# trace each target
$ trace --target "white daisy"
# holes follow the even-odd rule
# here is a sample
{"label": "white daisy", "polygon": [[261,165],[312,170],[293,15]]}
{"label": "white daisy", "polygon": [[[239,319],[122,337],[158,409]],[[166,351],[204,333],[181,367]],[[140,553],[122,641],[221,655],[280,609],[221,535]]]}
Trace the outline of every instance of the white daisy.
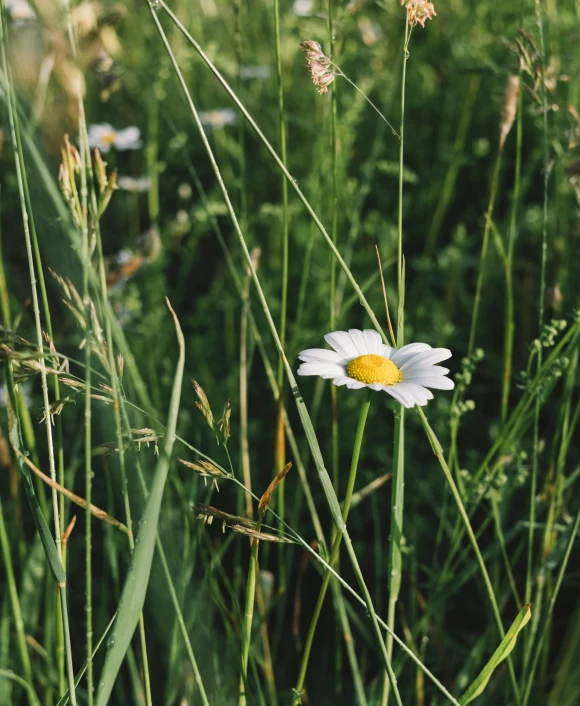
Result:
{"label": "white daisy", "polygon": [[132,126],[118,131],[109,124],[106,123],[90,125],[88,129],[88,139],[90,148],[98,148],[101,153],[105,154],[109,152],[112,147],[120,151],[139,149],[141,146],[141,133],[138,127]]}
{"label": "white daisy", "polygon": [[407,408],[424,405],[434,396],[428,388],[450,390],[454,388],[454,382],[446,376],[449,370],[436,364],[451,357],[451,351],[443,348],[434,348],[424,343],[413,343],[396,349],[384,344],[376,331],[351,329],[347,332],[337,331],[325,335],[325,340],[335,350],[311,349],[300,352],[299,357],[303,362],[297,373],[304,376],[314,375],[333,380],[335,386],[346,385],[349,389],[369,388],[386,392]]}
{"label": "white daisy", "polygon": [[199,111],[198,115],[201,123],[218,129],[230,125],[237,123],[237,114],[232,108],[225,108],[223,109],[218,109],[210,111]]}

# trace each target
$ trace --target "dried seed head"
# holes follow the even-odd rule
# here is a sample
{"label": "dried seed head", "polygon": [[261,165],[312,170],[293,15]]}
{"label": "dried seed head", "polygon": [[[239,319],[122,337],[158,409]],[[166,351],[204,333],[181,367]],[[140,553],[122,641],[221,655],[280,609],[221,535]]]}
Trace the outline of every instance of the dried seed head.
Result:
{"label": "dried seed head", "polygon": [[519,92],[520,80],[518,76],[511,76],[508,80],[504,97],[500,129],[499,151],[503,151],[506,139],[513,125],[517,111],[517,104]]}
{"label": "dried seed head", "polygon": [[212,412],[206,395],[202,387],[194,380],[192,382],[194,390],[199,400],[200,401],[195,403],[198,408],[201,412],[204,417],[210,428],[214,429],[214,420]]}
{"label": "dried seed head", "polygon": [[230,428],[231,406],[230,400],[228,399],[224,407],[224,411],[221,419],[219,425],[221,432],[222,432],[224,444],[227,444],[228,440],[230,436]]}
{"label": "dried seed head", "polygon": [[94,153],[94,165],[95,173],[99,186],[100,192],[104,191],[107,186],[108,182],[106,170],[107,163],[103,160],[100,152],[98,148],[95,148]]}
{"label": "dried seed head", "polygon": [[180,458],[179,462],[195,471],[205,477],[216,477],[223,478],[228,477],[226,473],[209,461],[202,459],[196,462],[189,462]]}
{"label": "dried seed head", "polygon": [[334,80],[337,74],[331,69],[332,64],[331,60],[322,51],[320,44],[312,40],[305,40],[300,45],[301,50],[305,53],[307,60],[307,67],[313,82],[317,88],[320,95],[328,92],[328,87]]}
{"label": "dried seed head", "polygon": [[425,21],[433,18],[436,14],[433,3],[425,0],[400,0],[400,4],[405,6],[407,10],[407,14],[409,25],[413,28],[416,24],[420,24],[423,28],[425,25]]}
{"label": "dried seed head", "polygon": [[117,366],[120,379],[121,377],[122,379],[124,368],[124,358],[122,354],[118,354],[117,359]]}

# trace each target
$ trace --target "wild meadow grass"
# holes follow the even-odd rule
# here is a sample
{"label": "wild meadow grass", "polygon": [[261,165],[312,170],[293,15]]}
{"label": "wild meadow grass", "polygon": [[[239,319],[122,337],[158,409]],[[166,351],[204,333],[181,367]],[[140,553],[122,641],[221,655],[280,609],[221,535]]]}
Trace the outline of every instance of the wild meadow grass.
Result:
{"label": "wild meadow grass", "polygon": [[0,706],[221,705],[465,706],[576,706],[580,705],[579,499],[580,193],[580,5],[572,0],[344,2],[317,0],[245,4],[240,0],[81,2],[0,0],[0,290],[2,373],[0,398]]}

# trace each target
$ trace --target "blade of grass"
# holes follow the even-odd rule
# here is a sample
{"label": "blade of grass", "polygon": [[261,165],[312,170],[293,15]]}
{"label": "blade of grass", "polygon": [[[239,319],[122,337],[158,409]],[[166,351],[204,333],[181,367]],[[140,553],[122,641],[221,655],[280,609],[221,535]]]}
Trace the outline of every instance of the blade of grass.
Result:
{"label": "blade of grass", "polygon": [[152,563],[160,509],[174,443],[179,409],[185,357],[185,346],[182,331],[176,316],[167,299],[167,304],[173,317],[179,346],[179,356],[174,379],[164,446],[157,465],[148,501],[145,507],[136,541],[135,549],[125,582],[114,627],[114,639],[111,640],[99,682],[96,702],[97,706],[107,706],[117,674],[140,618],[148,584]]}
{"label": "blade of grass", "polygon": [[501,662],[507,658],[514,648],[516,644],[518,635],[529,621],[531,617],[531,609],[529,604],[525,604],[520,611],[508,630],[506,635],[490,659],[482,670],[470,685],[461,698],[460,701],[461,706],[465,706],[483,693],[494,671]]}

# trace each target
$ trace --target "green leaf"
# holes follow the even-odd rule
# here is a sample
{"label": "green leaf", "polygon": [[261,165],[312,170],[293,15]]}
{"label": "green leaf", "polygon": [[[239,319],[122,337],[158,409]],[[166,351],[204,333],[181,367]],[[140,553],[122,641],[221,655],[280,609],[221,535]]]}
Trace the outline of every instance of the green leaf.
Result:
{"label": "green leaf", "polygon": [[98,687],[96,706],[107,706],[118,673],[138,623],[144,602],[151,571],[161,504],[175,438],[183,377],[185,350],[183,334],[176,316],[167,300],[168,305],[173,316],[179,345],[179,357],[173,385],[165,439],[165,445],[157,464],[151,489],[141,520],[130,565],[125,581],[115,621]]}
{"label": "green leaf", "polygon": [[[43,514],[36,496],[29,468],[23,461],[20,455],[16,453],[16,462],[23,481],[28,500],[50,569],[57,583],[62,584],[66,583],[66,575],[59,557],[55,542]],[[23,453],[19,421],[16,411],[13,374],[10,362],[6,361],[6,385],[8,392],[6,408],[7,412],[10,442],[15,451]]]}
{"label": "green leaf", "polygon": [[518,634],[528,622],[531,617],[531,609],[530,604],[525,604],[510,627],[502,641],[488,662],[460,699],[461,706],[464,706],[482,694],[486,687],[493,672],[500,663],[511,653],[515,646]]}

